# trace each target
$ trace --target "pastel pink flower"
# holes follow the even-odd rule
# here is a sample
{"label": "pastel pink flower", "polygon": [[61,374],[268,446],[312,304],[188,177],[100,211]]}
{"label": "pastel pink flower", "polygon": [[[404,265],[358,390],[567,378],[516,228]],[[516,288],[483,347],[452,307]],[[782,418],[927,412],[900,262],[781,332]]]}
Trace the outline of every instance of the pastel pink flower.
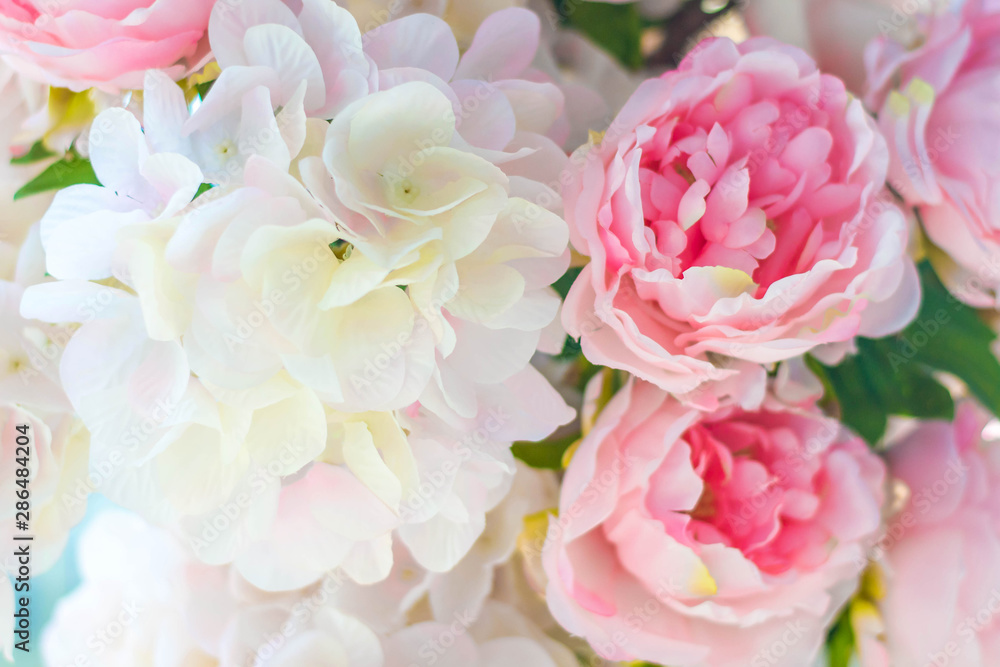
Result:
{"label": "pastel pink flower", "polygon": [[742,15],[752,34],[768,36],[804,49],[814,57],[822,70],[842,78],[849,90],[859,93],[864,90],[865,78],[864,50],[867,43],[880,34],[891,32],[901,36],[910,30],[914,8],[928,6],[934,0],[908,0],[905,4],[896,0],[757,0],[747,3]]}
{"label": "pastel pink flower", "polygon": [[961,300],[978,307],[1000,307],[1000,185],[1000,163],[995,152],[1000,138],[1000,89],[996,84],[1000,74],[1000,9],[996,3],[970,0],[951,10],[922,18],[921,35],[914,48],[884,36],[871,44],[866,54],[869,84],[866,102],[878,112],[879,124],[888,141],[891,155],[890,183],[909,204],[918,207],[925,230],[932,241],[947,253],[954,264],[935,262],[944,281]]}
{"label": "pastel pink flower", "polygon": [[112,93],[125,89],[141,88],[146,69],[164,69],[173,78],[179,78],[198,65],[208,51],[205,35],[213,2],[202,0],[121,0],[113,3],[100,0],[73,0],[69,2],[53,2],[45,0],[3,0],[0,4],[0,53],[11,67],[32,78],[52,85],[80,91],[93,87]]}
{"label": "pastel pink flower", "polygon": [[562,320],[569,333],[582,338],[583,352],[594,363],[626,370],[669,391],[683,394],[710,379],[721,380],[739,371],[730,358],[766,364],[800,355],[821,344],[846,341],[857,335],[880,336],[898,330],[914,315],[920,297],[914,269],[905,252],[908,234],[905,218],[882,192],[888,160],[885,144],[859,102],[848,95],[840,79],[820,73],[805,52],[767,39],[753,39],[738,45],[725,38],[702,41],[676,70],[644,82],[621,111],[600,143],[583,148],[573,156],[574,169],[564,193],[573,246],[591,258],[566,299]]}
{"label": "pastel pink flower", "polygon": [[554,617],[570,632],[585,637],[602,657],[615,660],[643,660],[675,666],[723,667],[762,664],[800,667],[809,663],[822,646],[831,618],[855,588],[866,550],[879,531],[885,466],[863,443],[812,407],[790,407],[770,395],[756,411],[729,407],[710,413],[687,407],[649,383],[632,381],[611,400],[571,460],[562,487],[558,518],[551,518],[542,560],[548,578],[547,600]]}
{"label": "pastel pink flower", "polygon": [[[986,426],[990,416],[974,403],[960,405],[954,423],[929,421],[888,451],[889,472],[908,486],[908,502],[889,522],[888,532],[872,552],[885,575],[887,593],[880,605],[889,664],[901,667],[950,664],[965,667],[984,667],[1000,664],[1000,469],[1000,449],[996,440],[996,423]],[[984,426],[993,432],[993,441],[984,439]]]}

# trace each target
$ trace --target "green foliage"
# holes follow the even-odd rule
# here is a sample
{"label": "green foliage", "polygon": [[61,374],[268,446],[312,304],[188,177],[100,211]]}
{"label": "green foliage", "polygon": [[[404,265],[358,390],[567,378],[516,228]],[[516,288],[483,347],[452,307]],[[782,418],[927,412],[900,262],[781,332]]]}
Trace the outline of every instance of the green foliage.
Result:
{"label": "green foliage", "polygon": [[[919,363],[953,374],[963,381],[975,397],[994,414],[1000,416],[1000,362],[990,348],[997,334],[982,318],[979,312],[957,300],[942,284],[927,261],[920,265],[923,300],[917,319],[903,334],[909,334],[910,349],[903,351],[903,364],[910,353],[912,362]],[[941,325],[940,333],[936,335],[931,331],[935,322]],[[927,335],[926,344],[918,336],[918,331]]]}
{"label": "green foliage", "polygon": [[889,415],[902,415],[927,419],[951,419],[954,415],[954,404],[948,390],[933,377],[929,368],[921,364],[904,364],[894,371],[889,360],[895,352],[896,341],[889,339],[858,339],[858,355],[851,356],[835,367],[825,367],[813,358],[806,360],[810,367],[822,380],[826,389],[835,396],[840,404],[842,421],[873,445],[885,432]]}
{"label": "green foliage", "polygon": [[47,148],[41,140],[34,143],[29,150],[21,156],[15,157],[10,160],[11,164],[18,165],[30,164],[36,162],[55,156],[56,154]]}
{"label": "green foliage", "polygon": [[194,87],[198,94],[201,99],[204,100],[216,81],[214,80],[196,84]]}
{"label": "green foliage", "polygon": [[43,192],[60,189],[77,184],[100,184],[96,176],[89,160],[80,156],[72,147],[62,159],[53,163],[35,178],[26,184],[15,193],[13,199],[16,201],[24,197]]}
{"label": "green foliage", "polygon": [[567,270],[565,274],[556,281],[552,286],[564,301],[570,289],[570,288],[583,269],[580,267],[572,267]]}
{"label": "green foliage", "polygon": [[847,605],[829,632],[827,639],[828,663],[829,667],[848,667],[855,647],[855,639],[850,620],[850,605]]}
{"label": "green foliage", "polygon": [[[553,287],[557,292],[562,300],[565,300],[570,288],[582,270],[581,267],[570,267],[567,272],[554,283]],[[569,336],[566,336],[563,347],[557,358],[561,360],[573,359],[581,354],[581,347],[579,341]]]}
{"label": "green foliage", "polygon": [[932,419],[951,419],[954,415],[954,405],[948,390],[935,379],[934,373],[942,371],[952,374],[964,382],[974,396],[995,414],[1000,415],[1000,364],[990,347],[996,335],[975,310],[954,298],[942,284],[928,262],[923,262],[919,267],[922,290],[922,302],[916,319],[899,334],[880,339],[858,339],[858,352],[835,367],[824,366],[812,357],[806,361],[824,384],[828,397],[839,403],[841,420],[870,443],[875,444],[885,432],[888,416],[895,415]]}
{"label": "green foliage", "polygon": [[512,445],[512,454],[521,461],[534,468],[558,470],[562,470],[562,462],[564,453],[579,438],[579,434],[573,434],[560,439],[536,443],[526,442],[517,442]]}
{"label": "green foliage", "polygon": [[640,41],[643,28],[643,22],[635,3],[615,4],[585,0],[555,0],[556,15],[565,26],[578,30],[628,68],[639,69],[643,63]]}

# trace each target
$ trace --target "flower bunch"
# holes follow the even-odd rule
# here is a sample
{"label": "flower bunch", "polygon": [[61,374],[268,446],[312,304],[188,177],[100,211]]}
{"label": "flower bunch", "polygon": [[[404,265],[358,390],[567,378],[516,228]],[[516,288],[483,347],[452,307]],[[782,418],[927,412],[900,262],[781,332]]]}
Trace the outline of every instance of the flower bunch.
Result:
{"label": "flower bunch", "polygon": [[[5,559],[0,604],[15,621],[0,637],[8,658],[39,645],[45,665],[153,666],[669,665],[679,667],[994,665],[999,658],[1000,534],[998,296],[994,137],[1000,9],[986,0],[894,9],[876,0],[773,3],[611,2],[580,0],[127,0],[119,3],[27,0],[0,4],[0,113],[4,119],[0,259],[0,533],[20,550]],[[76,556],[80,576],[51,606],[43,633],[31,627],[42,591],[32,579]],[[843,30],[846,40],[828,41],[822,26]]]}

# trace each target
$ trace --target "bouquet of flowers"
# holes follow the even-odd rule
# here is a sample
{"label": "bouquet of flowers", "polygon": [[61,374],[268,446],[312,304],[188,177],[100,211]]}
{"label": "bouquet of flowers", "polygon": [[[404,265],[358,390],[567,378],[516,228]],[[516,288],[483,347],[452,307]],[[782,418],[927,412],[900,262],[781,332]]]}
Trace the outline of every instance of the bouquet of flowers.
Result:
{"label": "bouquet of flowers", "polygon": [[13,664],[58,667],[572,667],[622,664],[679,667],[996,667],[1000,657],[1000,215],[1000,4],[992,0],[643,0],[12,0],[0,1],[0,190],[0,531],[5,547],[0,645]]}

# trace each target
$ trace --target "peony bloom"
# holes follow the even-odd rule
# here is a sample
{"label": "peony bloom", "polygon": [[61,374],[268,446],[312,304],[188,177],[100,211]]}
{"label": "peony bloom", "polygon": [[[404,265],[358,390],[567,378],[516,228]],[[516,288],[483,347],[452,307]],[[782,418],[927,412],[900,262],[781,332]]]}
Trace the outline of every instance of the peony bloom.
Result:
{"label": "peony bloom", "polygon": [[768,397],[755,412],[731,406],[709,414],[687,407],[649,383],[633,380],[610,401],[570,462],[563,485],[558,518],[551,518],[543,555],[548,603],[555,618],[571,633],[583,636],[607,659],[649,661],[681,667],[691,665],[721,667],[754,664],[805,665],[818,653],[834,614],[855,588],[866,550],[879,531],[885,467],[867,447],[813,407],[795,408]]}
{"label": "peony bloom", "polygon": [[996,421],[985,427],[993,432],[993,441],[985,440],[990,431],[983,432],[989,416],[974,403],[960,404],[954,423],[927,422],[890,449],[888,457],[889,472],[908,487],[907,503],[889,523],[887,533],[871,554],[884,574],[886,596],[879,602],[889,663],[877,663],[902,667],[951,664],[966,667],[983,667],[1000,664],[1000,496],[1000,449],[995,439]]}
{"label": "peony bloom", "polygon": [[642,84],[600,141],[575,153],[573,178],[564,193],[573,246],[592,259],[569,292],[562,319],[570,335],[582,337],[583,352],[592,362],[626,370],[671,392],[686,393],[710,379],[721,380],[739,371],[732,359],[766,364],[797,356],[821,344],[846,341],[857,335],[880,336],[898,330],[914,315],[919,301],[916,273],[905,252],[908,233],[903,215],[881,195],[887,164],[886,146],[857,100],[851,99],[838,79],[820,73],[805,53],[763,38],[737,44],[722,38],[703,41],[674,71]]}
{"label": "peony bloom", "polygon": [[943,279],[960,299],[976,307],[1000,307],[1000,173],[994,148],[1000,139],[1000,94],[995,83],[1000,75],[1000,12],[995,3],[971,0],[951,10],[923,18],[920,37],[911,48],[885,36],[871,44],[866,55],[869,76],[868,105],[878,112],[879,124],[890,146],[890,183],[910,205],[918,207],[926,233],[952,260],[936,262]]}
{"label": "peony bloom", "polygon": [[0,13],[0,53],[9,65],[27,76],[51,85],[81,91],[93,87],[113,94],[125,89],[141,87],[146,69],[163,69],[175,80],[198,67],[208,51],[205,35],[213,3],[202,0],[128,0],[112,3],[91,0],[69,3],[30,0],[26,2],[5,2]]}

